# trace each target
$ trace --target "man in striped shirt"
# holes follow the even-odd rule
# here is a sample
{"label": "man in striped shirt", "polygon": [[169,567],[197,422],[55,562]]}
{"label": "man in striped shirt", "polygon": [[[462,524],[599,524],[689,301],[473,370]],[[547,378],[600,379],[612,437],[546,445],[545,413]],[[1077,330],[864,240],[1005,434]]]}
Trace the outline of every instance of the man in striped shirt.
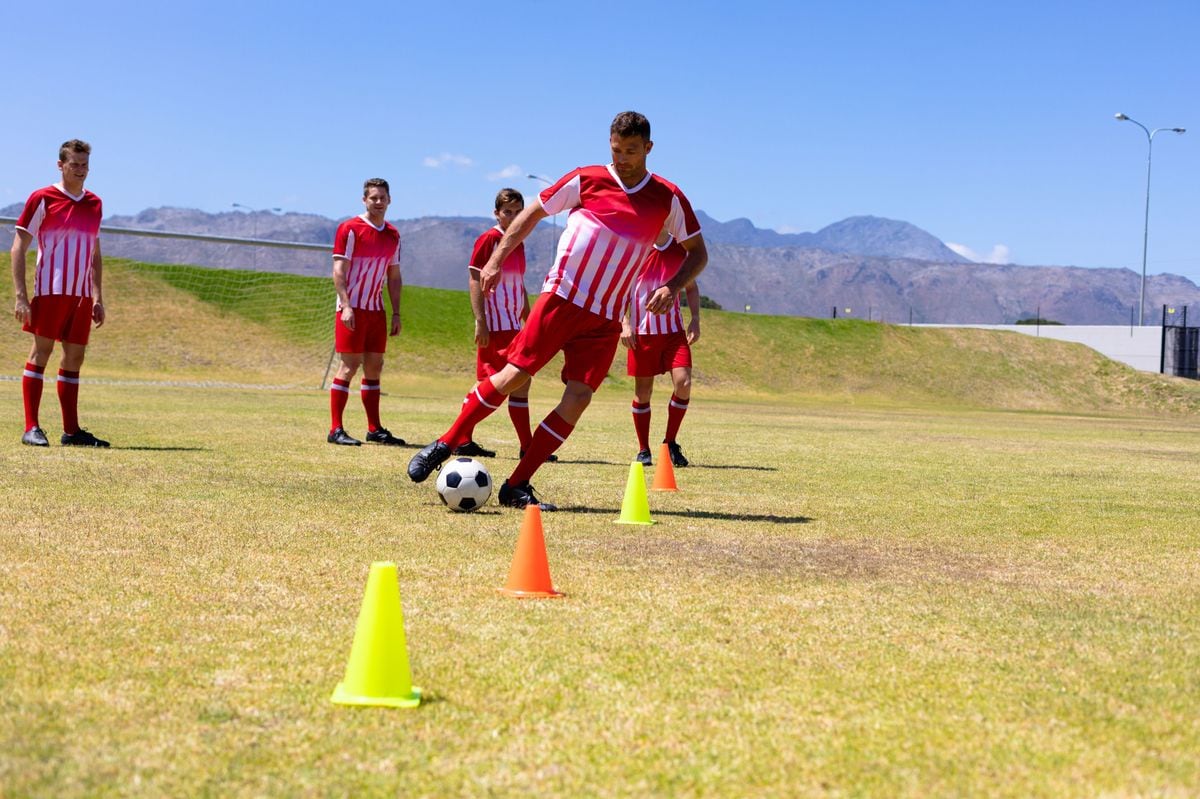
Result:
{"label": "man in striped shirt", "polygon": [[[58,165],[62,181],[33,192],[18,219],[10,257],[15,293],[15,318],[35,339],[21,379],[26,428],[21,443],[33,446],[48,446],[49,442],[38,421],[44,382],[44,372],[56,341],[62,343],[62,357],[56,383],[64,430],[60,441],[63,446],[109,447],[109,443],[81,428],[78,419],[79,376],[93,323],[99,328],[106,319],[102,288],[102,261],[99,238],[102,209],[101,199],[83,187],[89,171],[91,145],[75,138],[60,146]],[[36,241],[37,254],[33,297],[30,301],[26,282],[28,248]]]}
{"label": "man in striped shirt", "polygon": [[685,331],[678,296],[666,313],[657,314],[649,312],[646,306],[655,289],[673,276],[686,256],[686,250],[668,238],[652,251],[632,294],[629,314],[622,319],[621,342],[628,348],[627,374],[635,379],[635,396],[632,406],[633,421],[639,445],[637,460],[647,466],[652,464],[649,442],[651,403],[655,376],[670,372],[674,392],[669,400],[665,440],[673,466],[686,467],[689,463],[676,439],[677,434],[690,401],[692,363],[690,347],[700,336],[699,290],[694,281],[685,288],[691,320]]}
{"label": "man in striped shirt", "polygon": [[[326,440],[335,445],[358,446],[362,443],[344,430],[343,413],[348,401],[351,381],[359,367],[363,368],[360,396],[368,421],[367,442],[387,445],[404,445],[404,441],[392,435],[380,422],[380,382],[388,336],[397,336],[401,329],[400,305],[402,288],[400,268],[400,236],[398,230],[384,219],[390,203],[390,189],[386,180],[374,177],[364,182],[363,199],[366,213],[342,222],[336,231],[333,255],[333,279],[337,297],[335,317],[335,348],[341,360],[330,390],[331,427]],[[389,330],[382,294],[385,276],[393,313]]]}
{"label": "man in striped shirt", "polygon": [[620,315],[625,311],[630,291],[653,244],[664,229],[688,252],[676,275],[652,292],[646,306],[653,314],[667,310],[680,292],[706,266],[707,254],[696,217],[685,195],[673,184],[647,171],[646,160],[653,146],[648,119],[635,112],[621,112],[610,125],[611,164],[576,168],[549,187],[513,221],[481,272],[482,289],[488,293],[499,283],[503,262],[547,215],[570,211],[556,256],[528,321],[506,352],[507,364],[498,373],[478,383],[466,396],[458,417],[446,433],[414,455],[407,468],[410,479],[420,483],[450,456],[452,450],[470,439],[474,427],[560,351],[565,355],[562,376],[565,386],[560,404],[541,422],[517,467],[501,487],[498,499],[502,505],[521,508],[533,503],[548,511],[556,508],[537,499],[529,479],[569,436],[610,368],[621,334]]}

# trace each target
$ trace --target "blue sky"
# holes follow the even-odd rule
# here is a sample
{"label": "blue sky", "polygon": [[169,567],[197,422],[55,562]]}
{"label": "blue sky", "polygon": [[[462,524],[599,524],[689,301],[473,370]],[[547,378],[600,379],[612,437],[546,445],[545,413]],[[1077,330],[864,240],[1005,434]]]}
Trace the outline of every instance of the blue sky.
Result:
{"label": "blue sky", "polygon": [[904,219],[976,254],[1023,264],[1126,266],[1140,271],[1147,147],[1142,130],[1112,118],[1119,110],[1151,127],[1188,127],[1188,134],[1155,136],[1148,270],[1200,278],[1200,2],[806,3],[725,2],[368,4],[216,2],[22,4],[6,11],[5,55],[16,112],[0,130],[0,206],[23,200],[33,188],[53,182],[56,145],[75,135],[94,143],[90,187],[103,197],[110,215],[163,205],[230,211],[232,202],[340,217],[356,213],[362,179],[379,174],[393,183],[392,217],[488,214],[495,191],[505,183],[533,193],[528,171],[555,178],[576,165],[607,161],[607,125],[618,110],[639,109],[654,125],[651,169],[678,183],[696,206],[722,221],[740,216],[781,231],[812,231],[854,214]]}

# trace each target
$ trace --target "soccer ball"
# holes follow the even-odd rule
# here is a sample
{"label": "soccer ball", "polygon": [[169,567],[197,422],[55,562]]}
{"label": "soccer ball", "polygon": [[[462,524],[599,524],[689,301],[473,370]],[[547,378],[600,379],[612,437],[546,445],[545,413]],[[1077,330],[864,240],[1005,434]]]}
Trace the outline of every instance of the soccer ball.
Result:
{"label": "soccer ball", "polygon": [[438,493],[444,504],[458,512],[470,512],[476,510],[487,502],[492,492],[492,478],[482,463],[471,458],[461,457],[448,462],[441,468],[436,485]]}

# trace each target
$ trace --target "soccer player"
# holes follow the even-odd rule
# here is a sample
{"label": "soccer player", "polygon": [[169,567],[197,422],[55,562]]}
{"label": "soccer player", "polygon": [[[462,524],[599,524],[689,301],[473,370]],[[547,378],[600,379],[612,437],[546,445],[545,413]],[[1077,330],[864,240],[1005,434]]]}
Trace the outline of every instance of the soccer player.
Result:
{"label": "soccer player", "polygon": [[685,289],[691,319],[685,334],[678,296],[665,314],[647,312],[646,304],[655,289],[674,276],[686,256],[686,249],[668,238],[660,244],[656,244],[632,293],[630,312],[623,317],[621,341],[627,348],[627,374],[635,379],[635,397],[631,407],[639,448],[636,460],[650,466],[652,461],[649,445],[651,414],[650,404],[655,376],[670,372],[674,391],[669,403],[665,439],[671,461],[676,467],[686,467],[689,463],[676,439],[690,400],[692,362],[690,346],[700,337],[699,289],[693,280]]}
{"label": "soccer player", "polygon": [[[503,352],[517,334],[529,312],[529,303],[524,281],[526,266],[523,243],[518,244],[501,266],[500,280],[496,288],[485,296],[482,289],[480,273],[511,223],[524,208],[524,198],[515,188],[504,188],[496,195],[493,213],[498,223],[477,238],[468,266],[468,286],[475,323],[474,338],[477,349],[476,380],[483,380],[500,371],[506,363]],[[518,437],[521,456],[530,445],[531,438],[528,398],[528,384],[512,392],[508,398],[509,415]],[[461,456],[494,457],[496,453],[483,448],[472,439],[454,450],[454,454]],[[549,460],[557,460],[557,456],[551,455]]]}
{"label": "soccer player", "polygon": [[[102,258],[98,236],[103,212],[101,199],[83,187],[89,172],[91,146],[75,138],[60,145],[58,165],[62,181],[38,190],[29,197],[17,221],[10,257],[15,291],[15,318],[33,337],[33,346],[21,380],[26,427],[21,442],[33,446],[48,446],[48,440],[38,421],[44,382],[44,372],[56,341],[63,345],[56,386],[62,414],[64,446],[110,447],[108,443],[80,427],[78,419],[79,377],[92,324],[99,328],[106,319],[102,288]],[[33,300],[29,300],[26,281],[28,248],[36,237],[37,247]]]}
{"label": "soccer player", "polygon": [[[342,415],[349,398],[350,383],[360,365],[364,368],[359,392],[368,422],[367,442],[387,445],[405,445],[404,440],[393,436],[380,422],[380,382],[388,336],[397,336],[401,330],[400,306],[402,287],[400,268],[400,236],[398,230],[384,219],[390,203],[390,190],[386,179],[372,178],[364,182],[363,193],[364,214],[340,223],[335,236],[332,274],[337,297],[335,320],[335,348],[340,357],[340,363],[330,390],[331,427],[326,440],[333,445],[359,446],[362,442],[345,433]],[[382,287],[385,276],[393,313],[389,330],[382,296]]]}
{"label": "soccer player", "polygon": [[647,171],[646,160],[653,146],[648,119],[635,112],[621,112],[610,126],[611,163],[605,166],[579,167],[540,193],[538,203],[526,207],[511,224],[480,274],[483,292],[493,291],[500,281],[502,264],[542,218],[566,210],[570,210],[553,265],[526,323],[507,350],[504,369],[477,384],[467,395],[456,421],[442,436],[416,453],[408,465],[409,478],[420,483],[451,455],[453,448],[470,439],[473,428],[560,351],[564,353],[564,391],[559,405],[541,422],[517,467],[500,487],[498,501],[504,506],[523,508],[533,503],[548,511],[556,506],[539,501],[529,481],[538,468],[568,438],[611,366],[621,334],[620,316],[627,308],[629,292],[651,247],[664,229],[688,252],[676,275],[653,291],[646,305],[652,314],[668,310],[680,291],[700,273],[708,259],[699,224],[686,197],[675,185]]}

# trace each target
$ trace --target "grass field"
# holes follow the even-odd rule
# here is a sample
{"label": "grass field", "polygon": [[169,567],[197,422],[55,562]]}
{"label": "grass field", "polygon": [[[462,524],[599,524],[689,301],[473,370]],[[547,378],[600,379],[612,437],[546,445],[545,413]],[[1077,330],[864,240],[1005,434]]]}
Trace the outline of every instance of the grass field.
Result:
{"label": "grass field", "polygon": [[[550,567],[564,601],[512,601],[494,593],[506,577],[521,515],[492,505],[467,517],[444,512],[431,485],[412,486],[402,474],[411,451],[326,446],[327,396],[317,391],[206,389],[119,382],[143,374],[156,345],[114,324],[121,303],[113,292],[114,323],[96,334],[94,372],[116,382],[84,385],[82,419],[115,448],[97,452],[19,447],[20,383],[0,380],[0,404],[15,421],[0,454],[0,796],[551,795],[1194,796],[1200,789],[1200,564],[1195,506],[1200,460],[1195,386],[1097,362],[1084,348],[972,330],[952,339],[899,328],[710,314],[696,359],[704,366],[682,439],[695,466],[677,472],[681,493],[651,496],[652,528],[615,525],[633,447],[627,382],[604,388],[567,445],[534,482],[565,510],[544,516]],[[376,559],[398,563],[412,673],[428,700],[415,710],[347,709],[328,702],[345,666],[368,567]],[[453,324],[429,334],[415,312],[384,381],[383,417],[396,434],[422,444],[447,424],[465,388]],[[513,435],[502,413],[480,426],[478,440],[502,451],[489,465],[500,478],[515,464]],[[772,348],[803,353],[804,369],[771,382]],[[535,419],[554,403],[550,374],[533,385]],[[238,367],[257,375],[284,370],[274,352]],[[17,370],[26,345],[7,329],[0,340]],[[51,433],[58,406],[49,387],[42,415]],[[219,342],[192,336],[193,346],[220,357]],[[199,304],[189,310],[199,324],[220,311]],[[654,427],[661,431],[665,386],[658,388]],[[348,417],[361,430],[361,409],[352,401]]]}

